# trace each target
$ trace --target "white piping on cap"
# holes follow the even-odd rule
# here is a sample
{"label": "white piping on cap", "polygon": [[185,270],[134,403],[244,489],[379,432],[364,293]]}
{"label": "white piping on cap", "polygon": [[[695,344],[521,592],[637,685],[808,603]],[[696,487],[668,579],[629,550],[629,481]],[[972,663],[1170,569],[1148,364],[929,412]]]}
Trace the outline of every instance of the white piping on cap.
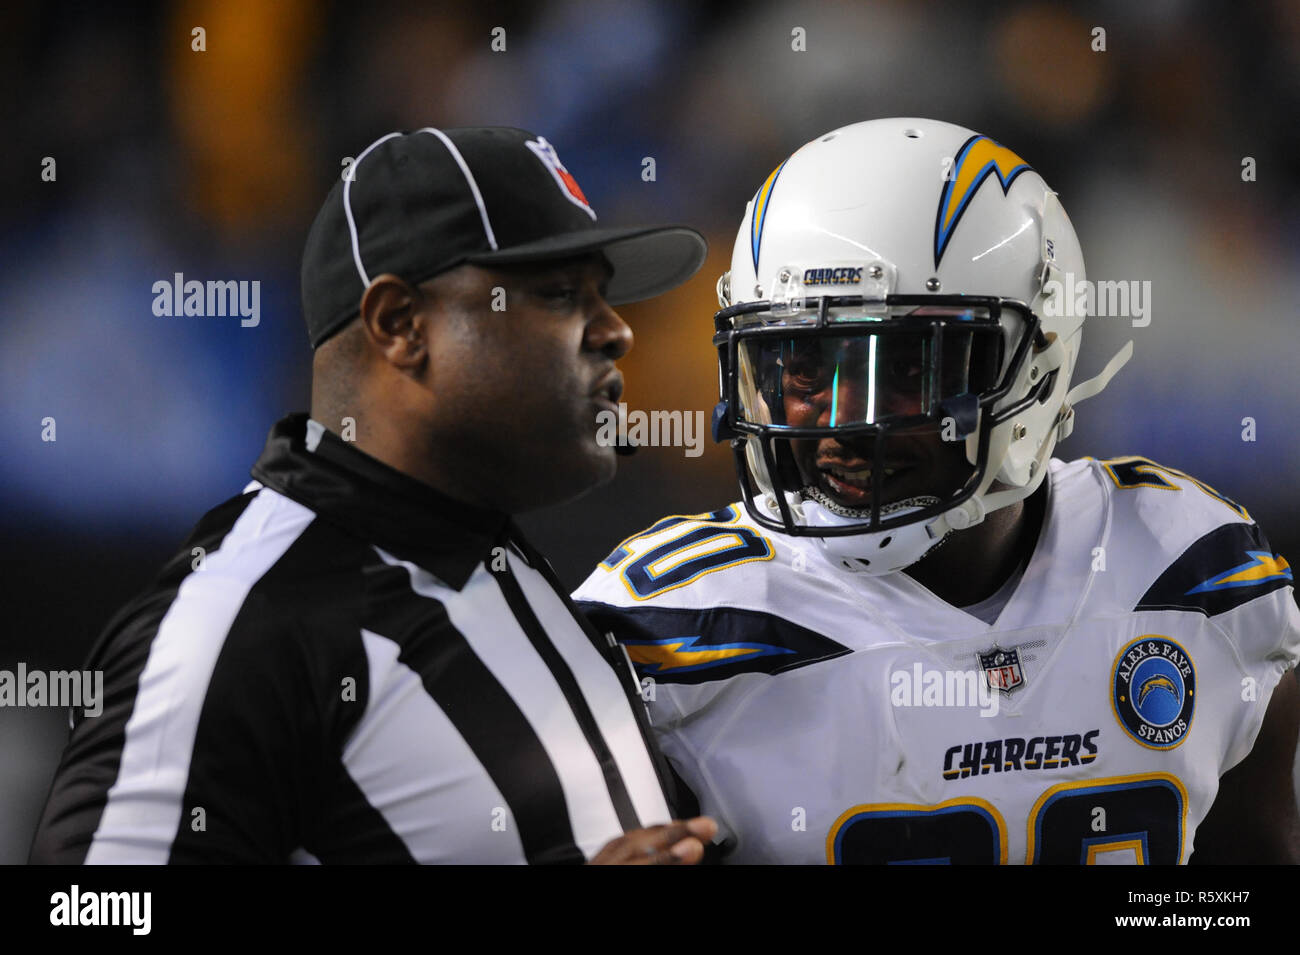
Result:
{"label": "white piping on cap", "polygon": [[498,251],[498,245],[480,192],[475,179],[467,164],[459,151],[452,141],[440,130],[430,127],[424,127],[417,131],[431,133],[439,138],[447,148],[460,168],[467,181],[479,211],[486,236],[493,251]]}
{"label": "white piping on cap", "polygon": [[355,178],[357,169],[366,155],[387,140],[401,135],[401,132],[393,132],[376,140],[361,153],[353,164],[344,185],[343,196],[346,217],[349,229],[354,260],[364,289],[369,287],[370,281],[364,268],[359,248],[359,240],[356,225],[350,205],[350,187]]}
{"label": "white piping on cap", "polygon": [[[351,167],[350,174],[344,184],[343,199],[354,261],[363,287],[368,288],[371,281],[365,269],[360,250],[358,231],[350,203],[350,189],[362,160],[375,148],[390,139],[400,136],[402,132],[393,132],[379,138],[362,151]],[[452,141],[440,130],[430,127],[426,127],[416,131],[429,133],[437,137],[446,147],[465,177],[478,208],[486,236],[493,251],[497,251],[498,247],[479,188],[473,175],[463,157]]]}

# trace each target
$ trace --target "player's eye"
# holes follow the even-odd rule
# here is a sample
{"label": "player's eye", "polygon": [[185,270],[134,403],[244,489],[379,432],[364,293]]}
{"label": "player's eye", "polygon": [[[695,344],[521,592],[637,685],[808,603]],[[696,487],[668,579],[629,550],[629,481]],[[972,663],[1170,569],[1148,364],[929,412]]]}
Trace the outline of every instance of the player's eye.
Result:
{"label": "player's eye", "polygon": [[819,362],[796,358],[785,363],[785,371],[788,379],[798,387],[806,388],[814,386],[824,380],[823,370]]}

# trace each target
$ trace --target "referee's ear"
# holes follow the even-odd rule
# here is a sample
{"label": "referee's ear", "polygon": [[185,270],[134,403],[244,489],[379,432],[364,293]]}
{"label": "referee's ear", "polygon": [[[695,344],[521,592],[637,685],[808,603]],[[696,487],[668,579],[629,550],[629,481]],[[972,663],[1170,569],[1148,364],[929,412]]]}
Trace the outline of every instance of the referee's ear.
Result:
{"label": "referee's ear", "polygon": [[375,351],[398,370],[409,373],[419,373],[429,355],[428,316],[421,309],[424,293],[396,275],[386,273],[375,277],[361,298],[360,317],[368,341]]}

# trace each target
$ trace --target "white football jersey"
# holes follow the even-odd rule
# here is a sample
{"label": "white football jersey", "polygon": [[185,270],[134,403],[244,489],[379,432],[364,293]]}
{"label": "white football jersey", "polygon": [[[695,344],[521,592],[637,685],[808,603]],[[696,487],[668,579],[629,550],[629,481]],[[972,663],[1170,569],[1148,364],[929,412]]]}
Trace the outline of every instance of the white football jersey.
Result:
{"label": "white football jersey", "polygon": [[1085,460],[1051,463],[1047,509],[1035,551],[993,626],[950,605],[901,572],[879,578],[845,570],[822,557],[811,541],[763,531],[738,504],[707,515],[669,517],[619,545],[574,595],[599,628],[614,632],[636,667],[662,749],[731,848],[725,861],[747,863],[1185,863],[1193,852],[1195,831],[1213,804],[1221,775],[1249,754],[1274,687],[1300,654],[1300,615],[1293,596],[1291,571],[1244,509],[1188,475],[1140,458]]}

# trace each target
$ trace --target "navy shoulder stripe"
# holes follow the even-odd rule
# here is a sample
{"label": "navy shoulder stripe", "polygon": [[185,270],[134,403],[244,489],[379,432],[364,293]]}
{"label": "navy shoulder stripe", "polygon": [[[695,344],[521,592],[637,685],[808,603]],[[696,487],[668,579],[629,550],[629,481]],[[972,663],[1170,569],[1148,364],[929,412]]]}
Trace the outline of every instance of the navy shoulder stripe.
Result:
{"label": "navy shoulder stripe", "polygon": [[1134,610],[1189,610],[1215,616],[1272,591],[1292,584],[1292,572],[1286,560],[1273,552],[1260,528],[1255,523],[1231,523],[1220,526],[1194,542],[1160,576],[1139,601]]}
{"label": "navy shoulder stripe", "polygon": [[850,648],[820,634],[773,615],[753,610],[719,607],[700,610],[650,607],[623,608],[595,602],[579,602],[579,607],[599,630],[611,632],[626,649],[640,677],[649,677],[660,683],[696,684],[725,679],[747,672],[778,673],[850,653]]}

